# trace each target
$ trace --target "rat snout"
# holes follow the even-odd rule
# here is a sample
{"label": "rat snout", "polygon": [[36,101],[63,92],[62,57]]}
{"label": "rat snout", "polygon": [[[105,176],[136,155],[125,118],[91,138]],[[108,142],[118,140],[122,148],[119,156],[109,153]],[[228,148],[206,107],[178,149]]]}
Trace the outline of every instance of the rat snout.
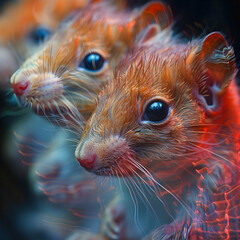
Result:
{"label": "rat snout", "polygon": [[14,93],[18,96],[22,96],[27,97],[25,101],[30,101],[30,98],[35,99],[51,99],[55,97],[61,96],[63,91],[63,84],[61,83],[60,78],[53,73],[49,72],[42,72],[37,68],[31,67],[33,68],[29,70],[28,68],[24,69],[20,69],[12,75],[11,80],[10,79]]}
{"label": "rat snout", "polygon": [[27,81],[23,81],[25,82],[21,82],[13,84],[12,83],[12,87],[14,92],[17,96],[22,96],[27,90],[29,86],[29,82]]}
{"label": "rat snout", "polygon": [[81,166],[88,170],[93,172],[98,175],[107,175],[114,174],[117,170],[118,166],[125,165],[123,164],[128,164],[129,158],[131,156],[131,152],[126,140],[118,136],[110,136],[105,139],[91,136],[91,137],[87,136],[86,138],[82,139],[78,145],[76,150],[75,155]]}
{"label": "rat snout", "polygon": [[30,83],[26,75],[22,71],[18,70],[12,76],[10,80],[14,93],[18,96],[21,96],[25,94],[29,88],[30,87]]}
{"label": "rat snout", "polygon": [[95,152],[95,146],[94,142],[83,139],[77,147],[75,154],[76,157],[81,166],[88,170],[93,170],[96,165],[98,161],[98,158],[96,153]]}
{"label": "rat snout", "polygon": [[97,161],[97,157],[96,154],[89,154],[86,158],[82,159],[81,158],[77,158],[77,159],[81,166],[85,168],[86,169],[90,170],[94,168],[95,162]]}

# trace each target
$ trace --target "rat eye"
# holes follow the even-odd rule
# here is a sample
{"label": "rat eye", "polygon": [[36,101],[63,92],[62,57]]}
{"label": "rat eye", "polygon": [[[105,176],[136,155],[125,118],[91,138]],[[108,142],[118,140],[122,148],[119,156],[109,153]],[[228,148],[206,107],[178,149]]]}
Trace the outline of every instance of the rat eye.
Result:
{"label": "rat eye", "polygon": [[150,102],[147,106],[144,113],[142,120],[145,121],[153,122],[158,123],[163,122],[168,117],[170,110],[170,106],[165,102],[161,100],[157,100]]}
{"label": "rat eye", "polygon": [[30,33],[30,37],[31,41],[32,41],[37,44],[39,44],[46,40],[51,34],[51,31],[47,28],[43,26],[39,26],[37,27]]}
{"label": "rat eye", "polygon": [[105,62],[105,60],[100,54],[96,53],[91,53],[86,56],[85,57],[79,66],[80,67],[85,69],[85,70],[93,72],[101,70]]}

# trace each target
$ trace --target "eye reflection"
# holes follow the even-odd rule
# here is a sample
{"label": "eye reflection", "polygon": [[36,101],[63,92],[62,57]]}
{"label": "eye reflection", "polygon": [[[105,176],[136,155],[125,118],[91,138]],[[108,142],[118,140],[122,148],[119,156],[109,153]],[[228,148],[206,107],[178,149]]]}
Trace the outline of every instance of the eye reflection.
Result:
{"label": "eye reflection", "polygon": [[168,116],[170,111],[170,106],[165,102],[161,100],[156,100],[158,101],[153,101],[150,103],[148,105],[145,110],[142,120],[151,122],[158,123],[162,122],[167,119]]}
{"label": "eye reflection", "polygon": [[105,61],[105,60],[100,54],[96,53],[90,53],[85,57],[79,66],[80,67],[85,69],[85,70],[93,72],[101,70],[104,65]]}

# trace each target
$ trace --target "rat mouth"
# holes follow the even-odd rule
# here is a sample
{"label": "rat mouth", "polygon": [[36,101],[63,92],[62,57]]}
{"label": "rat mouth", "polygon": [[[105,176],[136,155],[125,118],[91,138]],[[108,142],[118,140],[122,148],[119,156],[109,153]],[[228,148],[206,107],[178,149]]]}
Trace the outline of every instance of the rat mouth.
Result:
{"label": "rat mouth", "polygon": [[17,96],[18,101],[22,107],[31,109],[32,111],[38,115],[42,116],[44,115],[50,117],[59,116],[59,114],[63,115],[67,115],[70,111],[66,105],[62,105],[60,100],[63,94],[59,94],[59,96],[56,96],[51,98],[47,98],[44,96],[39,97],[35,96]]}
{"label": "rat mouth", "polygon": [[98,168],[93,171],[96,175],[103,176],[114,176],[118,175],[116,173],[116,167],[118,166],[114,165],[113,167],[113,165],[110,167],[102,167]]}
{"label": "rat mouth", "polygon": [[16,96],[21,106],[28,108],[31,108],[34,112],[43,110],[49,112],[55,113],[55,112],[60,106],[60,101],[59,101],[63,95],[63,90],[62,86],[53,87],[51,83],[49,88],[49,83],[47,88],[44,84],[44,86],[39,87],[33,90],[28,90],[30,91],[21,96],[17,95]]}

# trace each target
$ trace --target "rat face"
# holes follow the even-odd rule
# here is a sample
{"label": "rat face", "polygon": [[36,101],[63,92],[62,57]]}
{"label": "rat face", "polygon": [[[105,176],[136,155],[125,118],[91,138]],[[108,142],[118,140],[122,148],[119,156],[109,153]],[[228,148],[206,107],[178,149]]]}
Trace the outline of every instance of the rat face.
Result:
{"label": "rat face", "polygon": [[[84,135],[76,151],[76,155],[80,160],[81,165],[98,174],[116,174],[118,167],[127,167],[130,172],[137,162],[144,166],[151,166],[159,162],[160,158],[164,162],[174,161],[174,154],[182,154],[187,150],[183,147],[185,142],[189,139],[186,129],[188,126],[197,124],[201,118],[201,113],[194,114],[196,111],[195,103],[191,100],[191,91],[187,85],[182,85],[178,83],[179,77],[183,77],[182,81],[186,81],[182,72],[180,73],[177,66],[183,64],[182,61],[172,66],[164,59],[153,53],[149,54],[146,50],[137,56],[127,69],[119,69],[115,78],[105,89],[105,91],[100,94],[96,110],[88,124]],[[123,71],[122,75],[118,74]]]}
{"label": "rat face", "polygon": [[[94,102],[95,96],[104,82],[108,80],[112,75],[113,70],[122,57],[133,44],[134,40],[139,32],[149,23],[149,19],[155,19],[156,15],[155,12],[162,14],[168,18],[165,13],[166,8],[164,5],[155,3],[147,5],[142,9],[130,14],[125,12],[116,12],[116,9],[110,6],[101,5],[101,4],[91,5],[79,13],[70,23],[66,23],[52,39],[46,44],[45,48],[26,61],[20,69],[12,76],[11,81],[14,91],[23,105],[29,105],[39,114],[63,116],[63,122],[65,115],[71,115],[72,119],[76,119],[80,122],[91,113],[94,108]],[[155,5],[161,8],[153,11],[151,8]],[[81,114],[81,116],[77,113],[76,108]],[[147,16],[144,12],[147,11]]]}
{"label": "rat face", "polygon": [[[195,162],[205,156],[207,152],[201,150],[201,143],[207,143],[214,136],[204,132],[215,132],[218,125],[214,124],[215,114],[219,114],[220,100],[227,85],[233,77],[235,70],[232,48],[228,47],[221,34],[215,33],[210,35],[202,42],[195,42],[185,45],[171,45],[161,48],[159,44],[144,48],[133,55],[128,57],[118,69],[114,77],[99,96],[96,110],[87,124],[83,137],[77,147],[75,155],[82,166],[98,175],[115,175],[120,176],[145,173],[150,169],[162,178],[171,177],[180,171],[191,166]],[[228,61],[228,65],[224,65],[222,60],[221,78],[216,78],[220,59],[216,52]],[[219,87],[215,93],[216,88],[210,88],[215,85]],[[212,93],[206,94],[206,88]],[[205,46],[212,39],[213,43]]]}
{"label": "rat face", "polygon": [[[70,32],[67,30],[61,32],[60,37],[58,33],[47,45],[45,49],[26,61],[22,67],[11,78],[13,89],[18,98],[23,105],[30,104],[34,111],[40,114],[50,115],[56,112],[60,114],[62,110],[74,107],[74,103],[70,103],[75,101],[81,112],[81,107],[89,110],[87,105],[91,106],[94,95],[103,82],[111,73],[113,68],[112,63],[117,60],[121,55],[108,58],[113,48],[100,43],[104,43],[97,35],[101,36],[100,31],[93,31],[94,27],[99,28],[92,25],[92,29],[89,25],[88,30],[94,34],[83,34],[83,32]],[[97,39],[99,40],[89,41],[89,38]],[[87,29],[82,27],[81,30],[86,31]]]}

